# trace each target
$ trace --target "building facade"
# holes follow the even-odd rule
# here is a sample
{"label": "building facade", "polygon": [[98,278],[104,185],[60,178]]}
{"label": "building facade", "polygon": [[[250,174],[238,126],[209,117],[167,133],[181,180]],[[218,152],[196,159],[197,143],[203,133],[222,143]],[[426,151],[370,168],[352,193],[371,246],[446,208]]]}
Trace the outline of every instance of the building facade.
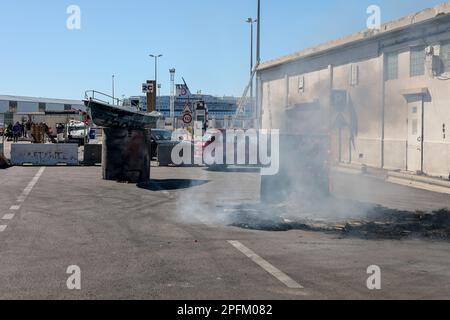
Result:
{"label": "building facade", "polygon": [[392,170],[401,170],[449,178],[450,172],[450,2],[383,25],[380,30],[368,30],[260,65],[258,72],[260,104],[258,112],[264,128],[280,129],[282,133],[303,135],[312,134],[326,134],[331,136],[333,161],[363,165]]}
{"label": "building facade", "polygon": [[28,97],[16,96],[4,95],[0,95],[0,113],[30,113],[50,111],[60,111],[81,110],[85,110],[84,103],[80,100],[51,99],[47,98]]}

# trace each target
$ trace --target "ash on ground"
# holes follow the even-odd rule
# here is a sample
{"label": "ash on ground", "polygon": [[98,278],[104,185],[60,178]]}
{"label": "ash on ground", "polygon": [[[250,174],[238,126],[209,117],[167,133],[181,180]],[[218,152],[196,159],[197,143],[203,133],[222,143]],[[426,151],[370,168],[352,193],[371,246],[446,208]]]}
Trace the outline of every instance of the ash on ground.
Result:
{"label": "ash on ground", "polygon": [[332,233],[347,237],[356,237],[370,239],[392,239],[425,238],[436,240],[450,240],[450,211],[446,209],[433,212],[412,212],[396,210],[374,205],[359,203],[350,203],[342,200],[332,200],[321,204],[319,208],[311,208],[286,204],[274,205],[261,204],[243,205],[226,208],[229,213],[227,222],[231,226],[254,230],[269,231],[280,231],[299,230]]}

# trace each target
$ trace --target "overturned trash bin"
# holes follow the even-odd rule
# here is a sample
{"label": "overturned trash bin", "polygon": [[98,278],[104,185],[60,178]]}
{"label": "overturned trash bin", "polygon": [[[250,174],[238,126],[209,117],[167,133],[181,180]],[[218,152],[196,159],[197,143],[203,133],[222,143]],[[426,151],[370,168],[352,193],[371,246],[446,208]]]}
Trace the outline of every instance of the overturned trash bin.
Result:
{"label": "overturned trash bin", "polygon": [[125,182],[136,183],[147,182],[150,178],[151,153],[150,146],[150,130],[135,130],[112,128],[104,128],[104,138],[102,152],[102,159],[103,179],[108,180],[121,181]]}
{"label": "overturned trash bin", "polygon": [[133,111],[115,104],[111,105],[105,102],[112,97],[96,91],[88,91],[84,100],[83,100],[92,118],[92,122],[99,127],[104,129],[103,137],[102,156],[102,165],[103,179],[123,182],[138,183],[146,182],[150,180],[151,151],[151,129],[156,127],[157,122],[160,117],[159,113],[149,113],[137,111]]}

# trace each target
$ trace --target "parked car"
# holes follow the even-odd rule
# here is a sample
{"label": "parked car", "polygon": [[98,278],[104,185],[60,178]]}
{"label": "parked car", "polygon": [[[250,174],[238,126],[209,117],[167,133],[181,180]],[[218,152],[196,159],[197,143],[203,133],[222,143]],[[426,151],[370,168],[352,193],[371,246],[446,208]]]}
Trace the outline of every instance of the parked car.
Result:
{"label": "parked car", "polygon": [[153,129],[151,132],[151,153],[152,159],[156,159],[157,158],[158,146],[164,144],[172,143],[172,131],[163,129]]}

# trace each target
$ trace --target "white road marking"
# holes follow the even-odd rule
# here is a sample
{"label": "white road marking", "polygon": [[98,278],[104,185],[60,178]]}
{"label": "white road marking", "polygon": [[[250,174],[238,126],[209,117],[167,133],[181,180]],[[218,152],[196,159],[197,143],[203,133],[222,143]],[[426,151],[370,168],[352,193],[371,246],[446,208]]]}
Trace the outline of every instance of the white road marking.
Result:
{"label": "white road marking", "polygon": [[12,220],[14,218],[15,214],[5,214],[2,219],[3,220]]}
{"label": "white road marking", "polygon": [[22,203],[24,202],[31,192],[39,180],[45,170],[45,167],[41,167],[34,177],[27,186],[19,197],[18,196],[17,202]]}
{"label": "white road marking", "polygon": [[[24,203],[27,198],[39,180],[43,173],[45,169],[45,167],[41,167],[39,170],[18,198],[17,201],[19,203]],[[9,213],[10,214],[5,214],[2,219],[3,220],[12,220],[15,216],[15,214]],[[21,204],[17,204],[10,207],[11,212],[12,211],[16,211],[20,210],[21,206]],[[0,232],[6,231],[7,225],[0,225]]]}
{"label": "white road marking", "polygon": [[256,253],[251,250],[238,241],[228,241],[229,245],[230,244],[262,268],[266,271],[284,284],[289,288],[294,289],[303,289],[305,288],[294,280],[284,273],[256,254]]}

